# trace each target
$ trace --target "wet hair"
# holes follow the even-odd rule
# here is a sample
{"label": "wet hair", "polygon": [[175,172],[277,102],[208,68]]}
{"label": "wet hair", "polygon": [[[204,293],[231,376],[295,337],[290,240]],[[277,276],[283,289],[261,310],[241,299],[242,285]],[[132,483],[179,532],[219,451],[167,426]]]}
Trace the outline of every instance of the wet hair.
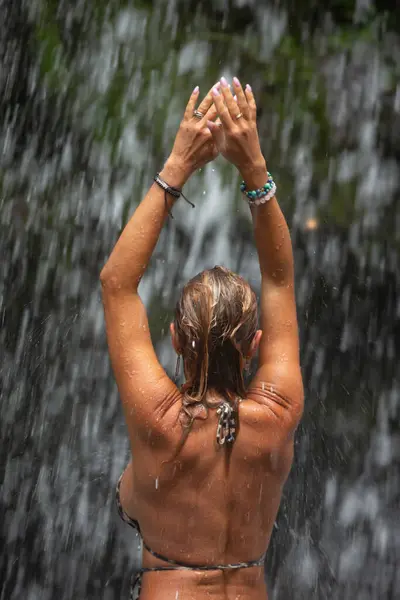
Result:
{"label": "wet hair", "polygon": [[183,423],[190,427],[195,418],[207,418],[207,406],[213,406],[206,399],[207,390],[212,389],[232,403],[245,396],[245,385],[243,377],[243,358],[248,355],[252,341],[257,331],[258,319],[257,301],[255,294],[246,280],[224,267],[216,266],[198,274],[186,284],[177,303],[175,315],[175,330],[179,347],[183,355],[185,366],[186,382],[182,388],[183,397]]}

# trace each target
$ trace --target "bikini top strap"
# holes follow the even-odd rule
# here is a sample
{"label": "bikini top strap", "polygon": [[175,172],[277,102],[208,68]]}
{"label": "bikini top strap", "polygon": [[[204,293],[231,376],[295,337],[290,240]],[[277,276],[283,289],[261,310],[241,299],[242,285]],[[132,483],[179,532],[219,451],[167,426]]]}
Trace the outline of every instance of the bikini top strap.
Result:
{"label": "bikini top strap", "polygon": [[116,487],[116,498],[117,510],[122,520],[136,529],[141,538],[144,548],[152,555],[156,558],[172,566],[145,568],[140,569],[140,572],[182,569],[206,571],[213,570],[222,570],[246,568],[258,566],[262,566],[265,560],[266,552],[257,560],[237,563],[213,565],[196,565],[170,559],[150,548],[143,538],[138,521],[130,517],[124,510],[120,501],[120,486],[122,478],[121,474]]}
{"label": "bikini top strap", "polygon": [[148,570],[173,570],[177,569],[198,570],[204,571],[215,570],[223,570],[247,568],[258,566],[263,566],[266,558],[266,552],[258,559],[251,561],[227,564],[209,565],[201,565],[191,564],[181,561],[170,559],[159,553],[151,549],[143,539],[143,546],[144,546],[148,552],[158,559],[168,563],[171,567],[155,567],[147,569],[143,567],[142,571],[145,572]]}
{"label": "bikini top strap", "polygon": [[226,443],[232,444],[235,441],[238,427],[238,405],[241,400],[239,397],[233,407],[228,401],[224,401],[217,410],[217,414],[219,414],[219,418],[216,435],[217,442],[221,447]]}
{"label": "bikini top strap", "polygon": [[141,536],[140,527],[138,521],[130,517],[124,510],[121,503],[120,498],[120,487],[122,479],[123,472],[117,483],[115,496],[118,513],[121,519],[132,527],[136,529]]}

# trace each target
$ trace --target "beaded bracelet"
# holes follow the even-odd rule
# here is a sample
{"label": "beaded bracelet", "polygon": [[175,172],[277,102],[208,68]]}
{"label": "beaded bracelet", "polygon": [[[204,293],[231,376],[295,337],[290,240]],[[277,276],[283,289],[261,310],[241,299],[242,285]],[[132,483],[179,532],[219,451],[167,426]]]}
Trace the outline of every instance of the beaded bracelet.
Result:
{"label": "beaded bracelet", "polygon": [[268,180],[266,184],[262,187],[256,190],[249,191],[244,181],[241,184],[240,188],[242,192],[247,198],[248,202],[251,206],[256,205],[264,204],[275,196],[277,188],[275,183],[273,180],[272,176],[268,171]]}

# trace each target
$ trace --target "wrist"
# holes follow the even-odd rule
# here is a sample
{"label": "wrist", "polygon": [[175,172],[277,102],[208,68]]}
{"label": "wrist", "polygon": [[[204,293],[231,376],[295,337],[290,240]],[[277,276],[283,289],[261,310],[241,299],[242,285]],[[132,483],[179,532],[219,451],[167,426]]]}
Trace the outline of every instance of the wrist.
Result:
{"label": "wrist", "polygon": [[160,171],[160,176],[169,186],[174,187],[181,189],[185,184],[191,175],[192,174],[191,170],[184,165],[176,158],[170,156],[164,166],[161,172]]}
{"label": "wrist", "polygon": [[258,161],[244,167],[239,168],[240,173],[246,185],[249,190],[255,190],[261,188],[268,180],[268,175],[267,166],[265,161],[266,160],[262,159]]}

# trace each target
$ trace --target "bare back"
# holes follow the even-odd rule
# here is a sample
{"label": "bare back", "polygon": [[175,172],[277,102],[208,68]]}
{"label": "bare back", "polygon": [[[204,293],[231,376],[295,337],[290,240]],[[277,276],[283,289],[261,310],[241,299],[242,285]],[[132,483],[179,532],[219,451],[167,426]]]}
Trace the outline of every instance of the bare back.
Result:
{"label": "bare back", "polygon": [[[211,571],[191,570],[144,572],[140,600],[200,600],[266,599],[266,589],[260,559],[267,547],[278,509],[282,488],[290,469],[293,453],[293,435],[303,410],[304,394],[299,358],[299,341],[294,289],[294,263],[289,228],[274,193],[276,189],[261,151],[256,121],[257,107],[251,87],[242,88],[238,79],[234,80],[235,98],[226,80],[222,77],[220,92],[214,87],[196,109],[198,86],[190,97],[170,158],[127,224],[100,275],[102,287],[109,350],[129,433],[133,458],[120,489],[120,499],[125,511],[139,522],[144,540],[149,547],[166,558],[188,564],[219,565]],[[247,190],[261,275],[261,330],[257,331],[257,301],[247,282],[219,266],[201,272],[185,286],[176,309],[173,342],[177,354],[183,356],[187,389],[195,402],[202,402],[208,388],[229,390],[240,396],[244,395],[243,362],[253,356],[259,343],[258,370],[239,411],[240,428],[232,448],[218,448],[216,441],[217,415],[210,409],[209,419],[196,421],[183,448],[178,452],[182,431],[179,416],[182,406],[182,395],[160,364],[152,343],[146,310],[138,292],[138,287],[158,240],[169,211],[190,175],[220,150],[238,169]],[[167,567],[146,549],[143,556],[144,567]],[[221,565],[231,562],[241,563],[226,570]],[[222,128],[217,127],[210,115],[218,116]],[[220,149],[217,140],[224,140]]]}
{"label": "bare back", "polygon": [[[289,473],[293,455],[293,440],[284,427],[275,427],[274,435],[267,437],[266,410],[253,401],[247,400],[239,404],[239,431],[232,447],[218,447],[216,441],[217,415],[215,410],[210,410],[207,421],[196,420],[184,446],[176,458],[171,460],[179,443],[178,427],[167,444],[156,448],[142,442],[139,437],[133,440],[133,456],[141,457],[129,464],[121,488],[121,500],[127,513],[138,520],[146,543],[155,550],[171,559],[200,564],[234,563],[257,559],[266,551],[279,506],[283,485]],[[256,581],[254,576],[245,569],[229,576],[219,573],[207,574],[208,586],[214,581],[215,593],[220,588],[222,593],[230,587],[229,579],[236,589],[237,585],[253,588]],[[202,597],[203,591],[190,573],[192,598]],[[266,593],[263,577],[257,577],[260,597],[265,599]],[[161,563],[145,553],[144,564],[150,566]],[[162,599],[166,598],[166,579],[164,574]],[[146,600],[145,585],[140,598]],[[154,588],[151,588],[151,597],[156,599]],[[178,574],[181,583],[182,572]]]}

